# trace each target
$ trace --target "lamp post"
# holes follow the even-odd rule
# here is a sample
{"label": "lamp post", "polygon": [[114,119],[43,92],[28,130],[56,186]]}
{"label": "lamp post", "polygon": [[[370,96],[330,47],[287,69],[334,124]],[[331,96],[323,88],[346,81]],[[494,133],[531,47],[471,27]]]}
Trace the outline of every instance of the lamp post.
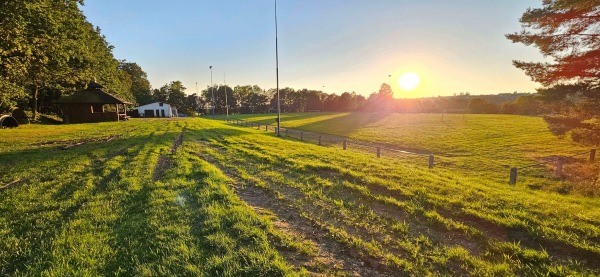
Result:
{"label": "lamp post", "polygon": [[325,94],[324,89],[325,91],[325,87],[323,84],[322,99],[322,111],[320,112],[325,112]]}
{"label": "lamp post", "polygon": [[277,1],[275,0],[275,22],[276,36],[275,40],[276,44],[276,82],[277,102],[277,135],[279,138],[280,134],[280,125],[281,119],[280,100],[279,89],[278,68],[278,50],[277,29]]}
{"label": "lamp post", "polygon": [[225,104],[226,110],[226,117],[228,120],[228,109],[227,92],[226,80],[225,76],[226,76],[224,72],[224,87],[226,106]]}
{"label": "lamp post", "polygon": [[211,73],[211,94],[212,110],[212,116],[214,119],[215,115],[214,109],[215,111],[214,96],[213,86],[212,75],[212,64],[209,68]]}

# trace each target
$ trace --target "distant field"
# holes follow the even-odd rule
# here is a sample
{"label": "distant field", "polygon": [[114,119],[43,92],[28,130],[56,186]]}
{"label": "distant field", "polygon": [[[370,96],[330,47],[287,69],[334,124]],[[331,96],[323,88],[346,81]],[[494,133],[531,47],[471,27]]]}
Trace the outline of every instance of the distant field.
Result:
{"label": "distant field", "polygon": [[[541,161],[551,161],[554,156],[568,156],[588,151],[591,147],[582,147],[575,144],[568,138],[558,138],[551,134],[542,118],[538,117],[505,115],[439,114],[360,113],[300,113],[298,114],[282,114],[282,126],[290,128],[340,136],[387,145],[393,148],[412,150],[435,154],[439,166],[456,170],[467,176],[477,176],[496,181],[508,183],[510,167],[518,167],[537,163]],[[552,172],[555,162],[549,162],[547,166],[541,165],[521,171],[519,175],[519,184],[556,191],[571,191],[573,184],[554,178]],[[245,115],[232,117],[258,122],[271,123],[275,122],[276,115]],[[600,185],[594,188],[589,186],[591,181],[581,190],[587,195],[600,195]],[[578,168],[566,168],[565,173],[576,174],[582,170]],[[576,158],[583,162],[589,156],[583,155]]]}
{"label": "distant field", "polygon": [[[325,132],[416,149],[426,149],[439,155],[442,163],[431,170],[417,158],[397,159],[333,147],[324,147],[290,138],[277,138],[272,133],[215,120],[194,118],[175,120],[133,120],[129,122],[55,126],[32,125],[12,130],[0,130],[0,168],[9,168],[0,173],[0,275],[34,276],[41,275],[223,275],[270,276],[323,274],[383,276],[387,275],[558,276],[592,276],[600,274],[600,205],[599,199],[548,192],[521,185],[509,186],[502,174],[487,176],[496,168],[512,161],[527,164],[540,155],[553,155],[582,149],[551,136],[538,118],[512,117],[502,122],[488,123],[496,117],[470,117],[452,116],[444,120],[454,128],[438,126],[433,115],[412,115],[412,119],[364,119],[364,127],[349,131],[348,122],[360,120],[357,114],[328,114],[321,118],[292,115],[282,125],[316,131],[338,129]],[[491,156],[477,162],[487,170],[466,174],[477,167],[469,164],[483,152]],[[510,141],[509,153],[497,153],[486,147],[503,150],[502,141]],[[500,131],[512,129],[518,132],[531,131],[513,138]],[[448,131],[439,140],[456,143],[447,147],[433,135]],[[408,128],[418,120],[431,123]],[[383,141],[385,136],[394,136],[393,142]],[[422,139],[410,138],[411,134],[419,135]],[[385,130],[377,137],[377,129]],[[255,117],[266,122],[272,119]]]}

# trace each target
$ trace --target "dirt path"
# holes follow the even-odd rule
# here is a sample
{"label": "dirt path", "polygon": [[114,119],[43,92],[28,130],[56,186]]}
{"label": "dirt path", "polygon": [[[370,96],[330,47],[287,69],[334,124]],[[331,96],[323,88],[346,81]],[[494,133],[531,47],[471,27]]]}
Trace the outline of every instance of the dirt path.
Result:
{"label": "dirt path", "polygon": [[341,274],[356,276],[402,276],[401,274],[391,272],[375,260],[362,256],[356,251],[328,237],[327,231],[322,229],[300,215],[301,211],[292,205],[290,200],[278,198],[276,194],[268,189],[245,184],[231,171],[209,157],[196,153],[203,159],[217,167],[232,180],[234,190],[237,196],[253,208],[257,214],[274,214],[277,218],[272,224],[280,231],[296,238],[302,238],[317,249],[316,254],[311,256],[299,255],[294,251],[278,249],[280,253],[284,256],[289,263],[297,267],[304,267],[312,274],[317,276],[321,275],[326,276]]}
{"label": "dirt path", "polygon": [[[153,181],[156,181],[162,178],[164,174],[164,172],[172,166],[172,157],[167,154],[160,154],[154,170],[153,177]],[[183,143],[183,139],[186,131],[186,127],[184,127],[178,136],[174,141],[172,146],[170,149],[170,155],[175,154],[179,146]]]}

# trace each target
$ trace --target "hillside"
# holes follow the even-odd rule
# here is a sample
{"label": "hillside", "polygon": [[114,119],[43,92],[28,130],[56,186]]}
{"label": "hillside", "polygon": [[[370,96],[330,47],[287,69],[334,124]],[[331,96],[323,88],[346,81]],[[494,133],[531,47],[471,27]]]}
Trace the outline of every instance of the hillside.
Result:
{"label": "hillside", "polygon": [[[539,143],[547,143],[550,138],[541,133],[525,141],[499,136],[519,118],[509,118],[509,123],[482,126],[489,118],[468,119],[460,125],[457,118],[449,118],[447,123],[463,131],[454,133],[431,122],[407,129],[411,120],[364,118],[367,128],[352,129],[343,124],[351,121],[353,114],[330,114],[327,125],[321,119],[296,116],[297,127],[321,131],[325,126],[335,126],[336,134],[382,142],[389,133],[374,137],[377,128],[389,129],[393,134],[392,145],[415,148],[416,143],[447,159],[448,165],[430,169],[410,158],[400,159],[332,147],[324,147],[290,137],[276,138],[273,133],[210,119],[152,120],[133,120],[129,122],[58,126],[33,125],[18,129],[1,131],[4,138],[0,144],[0,166],[11,169],[0,174],[0,200],[0,275],[67,275],[90,274],[157,275],[307,275],[313,273],[379,276],[386,275],[525,275],[586,276],[600,274],[600,203],[597,199],[537,190],[522,185],[510,186],[499,175],[463,174],[457,161],[466,161],[482,152],[479,148],[498,144],[495,149],[501,149],[503,140],[514,145],[511,153],[501,154],[503,164],[511,156],[525,165]],[[481,131],[496,128],[480,136],[480,146],[466,140],[479,132],[469,132],[463,126],[476,126]],[[448,137],[410,140],[410,134],[437,134],[443,132]],[[558,146],[546,145],[546,154],[570,144],[554,139]],[[464,140],[447,150],[444,145],[459,138]],[[542,128],[540,124],[531,123],[530,128]],[[496,136],[497,140],[484,144],[488,139]],[[573,145],[568,150],[580,150]]]}

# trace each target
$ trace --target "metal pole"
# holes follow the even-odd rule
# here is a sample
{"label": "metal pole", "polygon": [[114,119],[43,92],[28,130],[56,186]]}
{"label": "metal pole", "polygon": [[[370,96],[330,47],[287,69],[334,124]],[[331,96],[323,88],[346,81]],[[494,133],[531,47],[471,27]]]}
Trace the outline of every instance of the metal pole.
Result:
{"label": "metal pole", "polygon": [[212,109],[212,113],[213,119],[215,116],[215,112],[214,95],[213,87],[212,72],[212,65],[208,68],[210,68],[211,74],[211,93]]}
{"label": "metal pole", "polygon": [[226,106],[226,116],[228,119],[228,107],[227,92],[227,88],[226,84],[225,73],[224,74],[224,85]]}
{"label": "metal pole", "polygon": [[280,127],[281,116],[280,103],[279,87],[278,70],[278,47],[277,26],[277,9],[276,0],[275,1],[275,18],[276,38],[276,77],[277,105],[277,136],[280,136],[280,131],[279,133]]}

